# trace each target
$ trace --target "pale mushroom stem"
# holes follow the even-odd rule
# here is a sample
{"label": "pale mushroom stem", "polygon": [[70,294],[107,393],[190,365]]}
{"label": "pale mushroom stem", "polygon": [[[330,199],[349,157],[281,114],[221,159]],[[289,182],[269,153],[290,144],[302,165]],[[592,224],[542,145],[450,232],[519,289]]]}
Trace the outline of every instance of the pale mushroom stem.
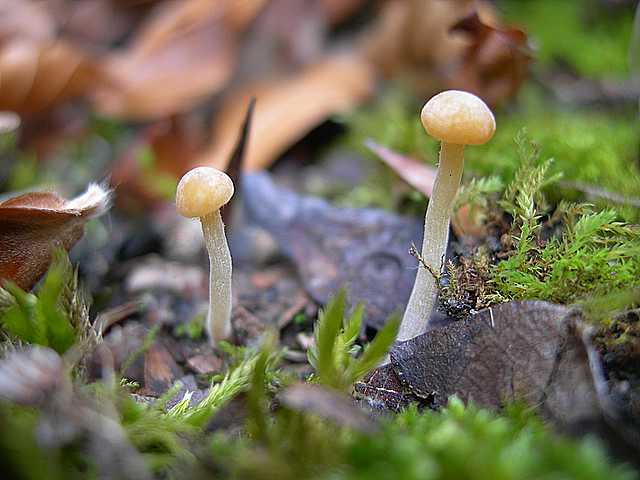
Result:
{"label": "pale mushroom stem", "polygon": [[231,318],[232,296],[231,282],[232,276],[232,261],[224,230],[224,226],[219,209],[213,213],[200,218],[206,247],[209,255],[210,262],[209,309],[207,319],[207,329],[211,340],[214,345],[219,341],[229,338],[231,331]]}
{"label": "pale mushroom stem", "polygon": [[[441,146],[438,169],[431,198],[426,212],[421,256],[425,263],[439,273],[446,251],[450,221],[450,215],[461,179],[464,162],[463,154],[464,145],[442,142]],[[397,339],[399,341],[407,340],[425,333],[437,295],[437,285],[432,273],[419,264],[417,275],[409,301],[403,317]]]}

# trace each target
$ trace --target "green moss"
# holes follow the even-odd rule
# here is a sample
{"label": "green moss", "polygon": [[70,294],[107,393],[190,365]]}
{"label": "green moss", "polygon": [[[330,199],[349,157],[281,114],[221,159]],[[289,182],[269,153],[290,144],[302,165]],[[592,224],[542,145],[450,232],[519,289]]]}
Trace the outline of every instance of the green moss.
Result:
{"label": "green moss", "polygon": [[451,480],[455,479],[486,480],[490,479],[519,480],[530,478],[562,478],[578,480],[609,478],[613,480],[637,478],[629,469],[612,466],[598,444],[592,438],[577,442],[557,437],[544,427],[541,422],[520,408],[512,407],[501,416],[472,406],[466,407],[455,397],[442,412],[425,411],[421,413],[412,408],[396,416],[383,419],[380,431],[371,435],[349,432],[330,424],[323,424],[307,416],[294,416],[282,410],[271,427],[280,437],[274,438],[281,451],[264,450],[249,439],[231,442],[226,437],[217,437],[213,456],[220,464],[220,471],[227,472],[229,478],[258,479],[297,479],[302,478],[348,480],[377,478],[392,479]]}
{"label": "green moss", "polygon": [[599,296],[629,288],[640,287],[640,230],[615,221],[617,214],[613,211],[606,210],[598,213],[585,213],[572,225],[566,225],[567,229],[562,236],[553,238],[540,247],[536,238],[528,228],[521,231],[514,254],[508,259],[497,264],[493,273],[494,286],[505,299],[538,299],[567,304],[593,296]]}
{"label": "green moss", "polygon": [[[624,204],[630,198],[637,204],[640,188],[639,134],[640,124],[636,111],[611,113],[591,110],[564,111],[547,102],[538,90],[530,86],[524,90],[517,110],[497,113],[497,130],[493,139],[485,145],[465,148],[465,182],[474,177],[497,176],[505,185],[511,181],[520,164],[520,158],[512,140],[524,126],[540,147],[540,162],[553,157],[550,174],[562,173],[565,183],[555,184],[553,190],[546,191],[551,201],[556,202],[562,199],[587,200],[600,208],[614,207],[625,220],[634,221],[640,220],[640,208]],[[371,173],[364,183],[338,198],[338,203],[356,206],[374,206],[409,213],[424,212],[424,197],[416,194],[401,181],[394,172],[363,147],[363,140],[370,138],[393,150],[433,165],[437,162],[439,143],[426,135],[419,119],[420,106],[403,93],[393,90],[379,101],[346,120],[350,131],[345,141],[349,147],[361,152],[370,160]],[[581,190],[584,186],[603,191],[604,196],[588,196]],[[609,192],[614,194],[615,200],[605,198]]]}
{"label": "green moss", "polygon": [[535,48],[535,57],[540,64],[546,67],[561,63],[566,63],[581,75],[595,77],[624,76],[628,71],[628,51],[633,22],[633,12],[630,7],[621,12],[613,12],[609,9],[599,6],[596,0],[500,0],[497,7],[507,22],[522,26],[528,33]]}
{"label": "green moss", "polygon": [[173,332],[176,337],[181,338],[188,338],[194,342],[203,338],[205,329],[205,322],[206,316],[204,313],[200,313],[191,318],[188,322],[176,325]]}
{"label": "green moss", "polygon": [[618,468],[612,468],[595,442],[588,440],[578,443],[555,437],[536,419],[519,408],[510,408],[503,417],[472,406],[465,407],[455,397],[443,411],[418,413],[411,409],[386,422],[381,436],[355,438],[351,443],[347,460],[349,466],[339,478],[358,479],[373,478],[432,479],[486,479],[569,478],[574,479],[635,478],[630,471]]}
{"label": "green moss", "polygon": [[501,299],[539,299],[568,304],[590,297],[640,287],[640,228],[618,221],[618,214],[612,210],[592,211],[590,206],[560,202],[551,216],[542,189],[553,185],[555,179],[549,175],[553,161],[539,162],[538,149],[527,140],[523,133],[516,138],[517,148],[522,160],[511,184],[507,186],[500,205],[512,219],[509,236],[501,241],[508,249],[502,255],[509,257],[493,266],[491,284]]}

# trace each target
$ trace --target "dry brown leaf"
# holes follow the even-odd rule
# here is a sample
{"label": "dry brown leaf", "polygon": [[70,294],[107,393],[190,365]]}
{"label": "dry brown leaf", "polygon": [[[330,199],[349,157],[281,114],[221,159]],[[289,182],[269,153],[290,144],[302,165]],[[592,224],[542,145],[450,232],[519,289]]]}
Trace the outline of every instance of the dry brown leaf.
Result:
{"label": "dry brown leaf", "polygon": [[73,46],[61,40],[50,42],[40,43],[25,39],[14,39],[0,47],[0,109],[13,111],[23,115],[40,112],[69,99],[87,92],[98,78],[98,71],[94,63],[82,52]]}
{"label": "dry brown leaf", "polygon": [[244,166],[246,170],[258,170],[268,167],[288,148],[312,129],[332,115],[347,111],[364,101],[372,93],[375,82],[375,75],[372,68],[363,58],[353,55],[342,54],[328,57],[290,77],[257,83],[244,87],[227,98],[216,120],[211,148],[200,157],[195,164],[206,164],[225,169],[246,111],[246,106],[253,96],[257,99]]}
{"label": "dry brown leaf", "polygon": [[113,83],[97,91],[94,97],[97,109],[107,115],[140,120],[166,117],[176,113],[187,111],[205,98],[217,92],[225,85],[233,71],[236,62],[239,33],[259,11],[266,0],[190,0],[181,2],[169,2],[160,5],[125,51],[114,54],[106,63],[105,68]]}
{"label": "dry brown leaf", "polygon": [[46,271],[50,263],[52,250],[59,247],[69,250],[82,236],[85,222],[105,212],[108,208],[110,200],[110,192],[95,184],[91,184],[85,193],[71,200],[65,200],[54,193],[46,192],[32,192],[0,202],[0,280],[11,280],[23,289],[30,289]]}
{"label": "dry brown leaf", "polygon": [[451,76],[450,87],[469,91],[481,96],[489,105],[495,105],[515,94],[527,76],[531,54],[527,45],[527,37],[524,32],[516,28],[500,26],[496,23],[490,25],[475,13],[463,19],[453,27],[453,31],[466,33],[472,41],[458,67]]}

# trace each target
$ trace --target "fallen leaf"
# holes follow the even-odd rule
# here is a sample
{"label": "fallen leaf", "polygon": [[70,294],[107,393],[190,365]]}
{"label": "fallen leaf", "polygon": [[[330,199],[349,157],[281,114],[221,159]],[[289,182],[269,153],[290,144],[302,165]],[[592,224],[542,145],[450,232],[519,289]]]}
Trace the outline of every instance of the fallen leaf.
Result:
{"label": "fallen leaf", "polygon": [[228,81],[236,63],[239,34],[262,7],[265,0],[189,0],[181,2],[171,2],[161,3],[127,48],[107,59],[104,67],[112,83],[100,87],[94,94],[95,107],[104,114],[123,118],[143,120],[161,118],[189,110],[204,99],[220,90]]}
{"label": "fallen leaf", "polygon": [[89,89],[94,87],[99,78],[97,66],[86,54],[70,44],[62,40],[41,43],[26,39],[14,39],[0,46],[0,109],[13,111],[21,115],[40,112],[77,96],[85,94]]}
{"label": "fallen leaf", "polygon": [[471,42],[467,48],[458,66],[450,76],[449,87],[469,91],[480,96],[490,105],[494,106],[509,98],[513,97],[528,75],[528,68],[531,58],[531,54],[527,44],[527,35],[521,30],[511,27],[505,27],[498,24],[491,25],[483,21],[476,12],[460,21],[452,27],[452,32],[463,32],[468,35]]}
{"label": "fallen leaf", "polygon": [[[579,311],[562,306],[539,301],[527,301],[502,304],[482,311],[464,320],[452,321],[431,328],[424,334],[394,346],[390,353],[391,363],[373,372],[367,379],[356,386],[356,390],[366,399],[372,394],[372,406],[398,409],[415,398],[432,408],[443,407],[452,394],[485,408],[498,409],[513,401],[521,401],[538,411],[540,415],[561,431],[574,434],[597,433],[617,448],[637,453],[629,439],[638,439],[638,432],[630,431],[621,420],[620,413],[609,395],[599,358],[591,345],[588,328],[582,323]],[[394,390],[389,394],[384,391],[384,384]]]}
{"label": "fallen leaf", "polygon": [[422,221],[411,218],[401,217],[385,211],[369,209],[337,208],[318,198],[302,196],[275,185],[267,172],[257,172],[243,175],[243,204],[250,220],[266,230],[273,236],[284,253],[295,263],[305,288],[314,300],[323,304],[342,287],[346,287],[349,303],[354,304],[361,300],[365,306],[365,322],[375,328],[380,328],[393,312],[404,310],[416,275],[416,260],[407,253],[412,243],[420,244],[422,235]]}
{"label": "fallen leaf", "polygon": [[344,54],[328,57],[289,77],[256,83],[242,88],[226,99],[216,120],[213,135],[212,146],[194,163],[211,165],[221,169],[225,169],[236,140],[236,133],[242,124],[250,98],[256,97],[256,103],[245,162],[245,169],[251,171],[268,167],[288,148],[310,131],[332,115],[350,110],[365,100],[373,91],[375,76],[371,66],[360,56]]}
{"label": "fallen leaf", "polygon": [[12,281],[23,289],[30,289],[46,271],[50,263],[52,250],[59,247],[69,250],[82,236],[85,224],[89,219],[100,215],[108,209],[110,201],[110,192],[95,184],[91,184],[85,193],[71,200],[65,200],[54,193],[44,192],[29,193],[0,202],[0,279]]}

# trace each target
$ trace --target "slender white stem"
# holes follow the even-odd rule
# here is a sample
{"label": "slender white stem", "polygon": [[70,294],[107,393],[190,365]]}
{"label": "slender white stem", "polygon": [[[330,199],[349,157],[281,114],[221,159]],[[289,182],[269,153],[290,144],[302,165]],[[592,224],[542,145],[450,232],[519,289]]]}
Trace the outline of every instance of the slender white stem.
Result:
{"label": "slender white stem", "polygon": [[210,263],[209,309],[207,319],[207,328],[211,342],[215,345],[218,341],[226,339],[231,335],[231,319],[232,297],[231,283],[232,279],[232,261],[224,230],[224,226],[219,210],[200,219],[201,220],[205,244],[209,255]]}
{"label": "slender white stem", "polygon": [[[438,169],[432,196],[429,202],[425,218],[424,232],[421,256],[424,261],[436,271],[440,271],[443,259],[445,255],[448,241],[451,209],[460,183],[464,161],[463,154],[464,146],[442,142]],[[397,340],[401,341],[413,338],[425,332],[433,309],[437,294],[437,286],[433,275],[425,268],[419,265],[417,274],[413,289],[399,329]]]}

